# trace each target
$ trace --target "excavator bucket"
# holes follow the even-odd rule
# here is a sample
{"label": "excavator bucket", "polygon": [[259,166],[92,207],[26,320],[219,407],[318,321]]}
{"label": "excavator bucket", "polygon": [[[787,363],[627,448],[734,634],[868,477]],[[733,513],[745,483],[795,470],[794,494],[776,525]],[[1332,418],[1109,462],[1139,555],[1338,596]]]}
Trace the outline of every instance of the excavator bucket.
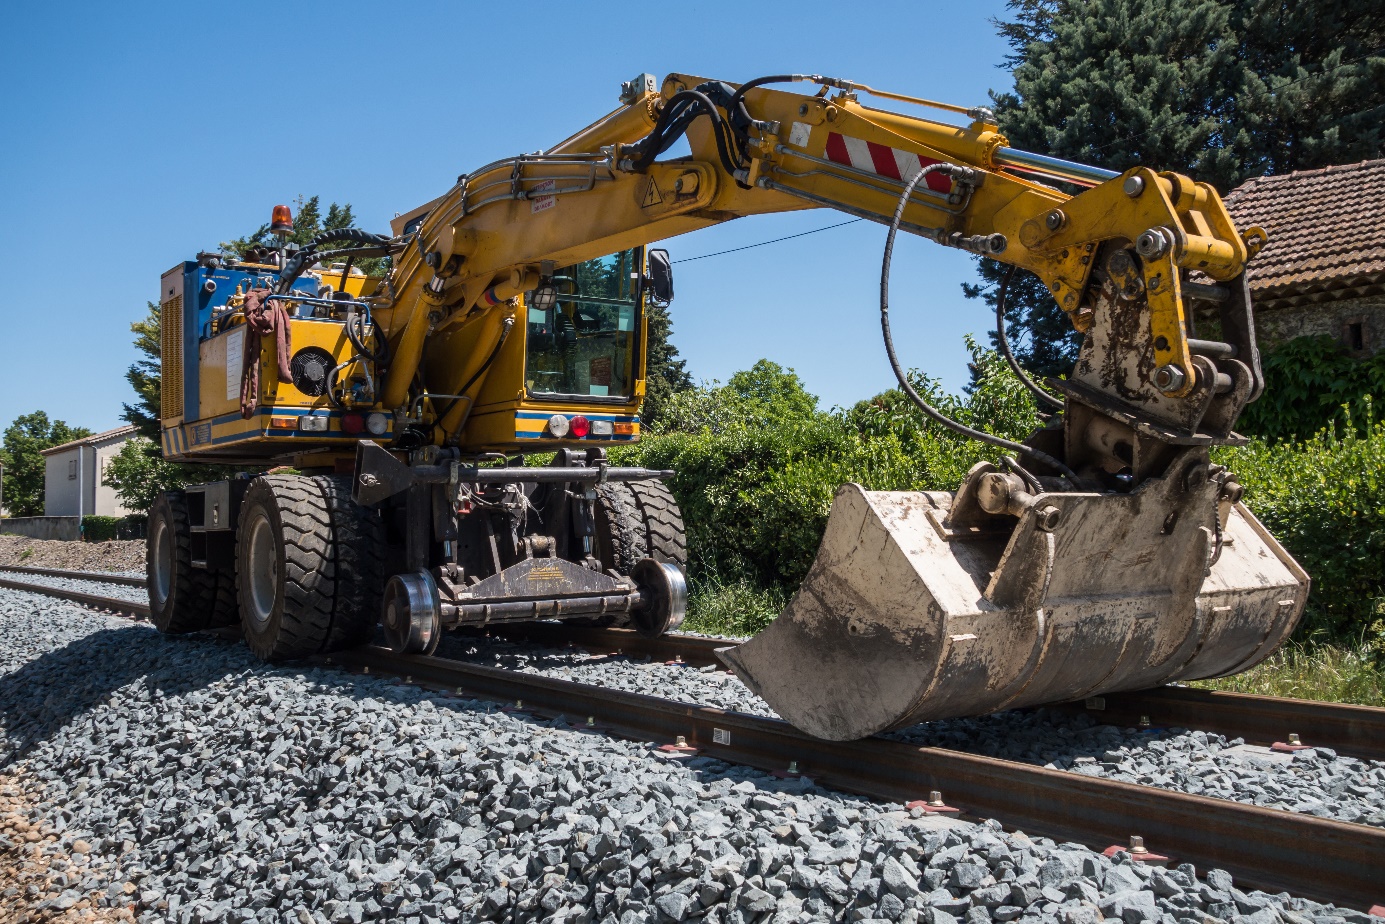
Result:
{"label": "excavator bucket", "polygon": [[925,721],[1077,700],[1101,693],[1146,689],[1168,682],[1238,673],[1268,656],[1294,628],[1306,601],[1309,577],[1241,504],[1218,500],[1217,487],[1193,474],[1205,470],[1205,454],[1191,466],[1148,481],[1130,494],[1042,493],[1024,514],[1001,525],[958,525],[948,516],[955,497],[946,493],[872,492],[850,483],[838,490],[819,552],[803,584],[782,615],[753,640],[718,653],[742,680],[788,722],[824,740],[851,740]]}

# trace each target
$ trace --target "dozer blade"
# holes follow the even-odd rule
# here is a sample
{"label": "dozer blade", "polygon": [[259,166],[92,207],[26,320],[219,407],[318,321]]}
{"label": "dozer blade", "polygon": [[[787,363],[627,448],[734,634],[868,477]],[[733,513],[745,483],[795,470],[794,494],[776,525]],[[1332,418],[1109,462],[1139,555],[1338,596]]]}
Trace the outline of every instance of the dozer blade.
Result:
{"label": "dozer blade", "polygon": [[[1241,504],[1233,507],[1218,544],[1214,487],[1188,488],[1180,477],[1151,480],[1130,494],[1051,493],[1001,532],[948,529],[947,514],[954,497],[941,493],[869,492],[852,483],[839,488],[815,563],[783,614],[754,639],[718,655],[785,720],[819,738],[847,741],[925,721],[1070,701],[1101,693],[1146,689],[1168,682],[1238,673],[1268,656],[1294,628],[1307,598],[1308,576]],[[1044,518],[1037,512],[1050,504],[1061,513]]]}

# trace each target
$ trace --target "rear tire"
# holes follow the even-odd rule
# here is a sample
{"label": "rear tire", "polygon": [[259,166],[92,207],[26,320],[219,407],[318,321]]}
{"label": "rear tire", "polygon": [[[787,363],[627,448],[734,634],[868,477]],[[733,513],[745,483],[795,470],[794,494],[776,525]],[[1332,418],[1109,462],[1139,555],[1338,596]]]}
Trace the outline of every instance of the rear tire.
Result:
{"label": "rear tire", "polygon": [[383,579],[383,524],[374,512],[355,504],[350,498],[349,478],[270,475],[256,478],[248,488],[241,509],[237,540],[238,593],[244,633],[249,646],[260,659],[271,661],[299,658],[361,644],[369,639],[377,618]]}
{"label": "rear tire", "polygon": [[163,634],[183,634],[213,628],[227,623],[217,623],[217,573],[192,566],[191,537],[186,496],[181,490],[160,493],[151,509],[146,541],[147,553],[146,570],[151,622]]}
{"label": "rear tire", "polygon": [[687,544],[685,527],[680,508],[666,484],[657,480],[628,483],[643,522],[647,555],[659,562],[674,564],[687,576]]}
{"label": "rear tire", "polygon": [[[628,576],[639,561],[647,556],[646,533],[635,496],[627,483],[607,482],[596,487],[594,552],[604,568]],[[576,625],[604,628],[629,625],[631,621],[629,614],[609,614],[597,616],[572,618],[566,621]]]}
{"label": "rear tire", "polygon": [[613,569],[623,575],[629,575],[638,561],[648,555],[645,529],[636,498],[629,484],[609,482],[596,486],[597,499],[595,505],[596,555],[605,569]]}

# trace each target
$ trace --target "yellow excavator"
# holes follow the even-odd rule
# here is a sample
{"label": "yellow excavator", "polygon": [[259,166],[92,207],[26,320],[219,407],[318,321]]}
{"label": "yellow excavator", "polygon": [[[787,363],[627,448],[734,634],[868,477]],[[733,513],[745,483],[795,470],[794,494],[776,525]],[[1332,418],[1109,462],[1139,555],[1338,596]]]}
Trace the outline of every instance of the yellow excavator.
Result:
{"label": "yellow excavator", "polygon": [[[266,472],[162,494],[150,515],[148,574],[152,620],[167,633],[239,623],[256,655],[278,661],[383,639],[399,652],[432,652],[446,628],[566,619],[660,634],[681,624],[687,600],[683,522],[661,472],[611,464],[606,449],[639,439],[646,370],[646,307],[673,299],[669,254],[648,244],[745,215],[829,208],[887,227],[879,305],[886,352],[902,388],[930,419],[996,446],[999,464],[977,464],[954,493],[873,491],[849,483],[838,490],[815,564],[785,612],[759,636],[722,654],[723,661],[790,723],[825,739],[851,739],[914,723],[1239,672],[1268,656],[1293,629],[1305,605],[1309,578],[1245,508],[1235,476],[1209,459],[1210,446],[1239,443],[1235,420],[1263,388],[1244,267],[1266,241],[1260,228],[1236,229],[1212,186],[1145,166],[1118,173],[1010,148],[989,110],[946,105],[818,75],[777,75],[734,84],[679,74],[624,83],[619,108],[546,151],[501,160],[464,175],[442,196],[396,218],[388,235],[347,228],[237,257],[203,252],[162,277],[162,449],[168,460],[249,465]],[[1033,393],[1053,414],[1022,443],[965,428],[933,408],[911,387],[890,337],[888,288],[894,239],[901,230],[1038,275],[1084,339],[1072,375]],[[865,105],[863,96],[937,113],[937,120]],[[293,215],[278,206],[271,229],[286,237]],[[357,263],[389,256],[388,272],[370,276]],[[690,155],[660,158],[685,138]],[[806,94],[773,88],[795,83],[816,87]]]}

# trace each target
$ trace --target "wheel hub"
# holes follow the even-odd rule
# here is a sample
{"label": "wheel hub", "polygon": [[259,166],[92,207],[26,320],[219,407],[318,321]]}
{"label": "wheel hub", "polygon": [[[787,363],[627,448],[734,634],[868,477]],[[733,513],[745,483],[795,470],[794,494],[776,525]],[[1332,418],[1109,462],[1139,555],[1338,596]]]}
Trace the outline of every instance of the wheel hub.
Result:
{"label": "wheel hub", "polygon": [[279,591],[280,580],[276,539],[272,525],[267,516],[261,514],[256,516],[250,527],[250,573],[244,577],[249,583],[251,602],[248,615],[257,626],[265,626],[273,614]]}

